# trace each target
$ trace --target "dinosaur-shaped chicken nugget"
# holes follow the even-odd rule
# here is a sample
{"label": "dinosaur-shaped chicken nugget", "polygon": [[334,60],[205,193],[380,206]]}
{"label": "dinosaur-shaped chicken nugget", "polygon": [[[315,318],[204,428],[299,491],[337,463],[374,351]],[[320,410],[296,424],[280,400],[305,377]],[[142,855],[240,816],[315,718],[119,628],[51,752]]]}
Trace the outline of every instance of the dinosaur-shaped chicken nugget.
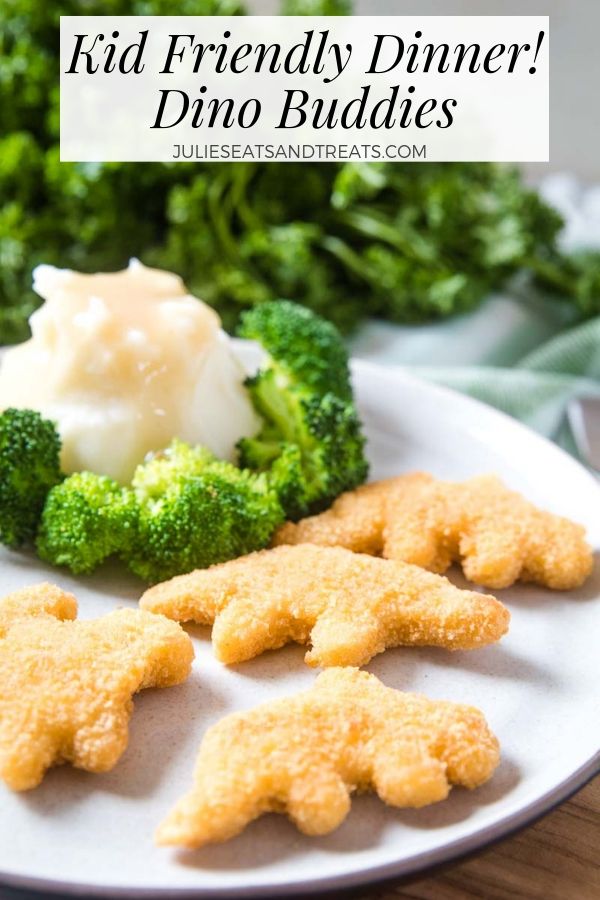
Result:
{"label": "dinosaur-shaped chicken nugget", "polygon": [[419,807],[445,799],[452,784],[475,788],[490,778],[499,760],[499,746],[480,712],[475,708],[388,689],[373,675],[350,668],[332,668],[321,674],[311,689],[292,697],[269,702],[252,710],[227,716],[205,734],[197,760],[192,791],[182,798],[156,832],[157,843],[179,845],[192,848],[229,839],[264,812],[286,812],[300,830],[309,835],[327,834],[341,824],[349,811],[351,791],[373,789],[388,804],[397,807]]}
{"label": "dinosaur-shaped chicken nugget", "polygon": [[387,497],[406,476],[401,476],[360,486],[354,490],[343,493],[336,499],[331,507],[320,514],[308,517],[297,523],[287,521],[277,531],[272,542],[274,546],[308,543],[324,546],[340,546],[355,552],[380,555],[383,547],[383,532],[386,522],[386,507]]}
{"label": "dinosaur-shaped chicken nugget", "polygon": [[404,563],[351,552],[340,547],[320,547],[308,544],[260,551],[238,559],[178,577],[149,589],[140,600],[142,607],[180,621],[214,623],[212,638],[216,655],[224,663],[238,663],[290,642],[313,643],[304,660],[314,666],[363,665],[387,647],[403,645],[438,646],[450,649],[471,649],[497,641],[508,629],[509,613],[494,597],[458,589],[446,579]]}
{"label": "dinosaur-shaped chicken nugget", "polygon": [[74,597],[49,584],[41,584],[12,594],[0,601],[0,776],[11,789],[19,791],[37,787],[49,767],[65,762],[92,772],[105,772],[113,767],[127,746],[129,720],[133,707],[131,696],[142,688],[171,686],[184,681],[189,673],[194,653],[190,639],[180,627],[162,617],[135,610],[121,609],[93,621],[76,621],[77,605]]}
{"label": "dinosaur-shaped chicken nugget", "polygon": [[519,494],[510,490],[495,476],[479,476],[461,483],[443,482],[422,472],[372,484],[340,496],[329,510],[319,515],[283,525],[275,535],[274,545],[310,542],[359,549],[421,566],[435,572],[443,572],[455,561],[460,562],[466,577],[473,582],[495,589],[508,587],[517,580],[533,581],[553,589],[566,590],[580,586],[591,572],[593,559],[583,528],[567,519],[538,509]]}

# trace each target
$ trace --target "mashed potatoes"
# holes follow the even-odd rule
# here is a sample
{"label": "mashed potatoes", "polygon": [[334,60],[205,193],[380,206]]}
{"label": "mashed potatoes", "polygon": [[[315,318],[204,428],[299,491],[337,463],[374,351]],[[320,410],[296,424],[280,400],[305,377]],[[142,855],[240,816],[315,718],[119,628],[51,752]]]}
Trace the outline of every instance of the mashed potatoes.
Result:
{"label": "mashed potatoes", "polygon": [[147,453],[165,447],[174,436],[209,447],[219,457],[232,459],[238,438],[256,433],[259,423],[243,385],[244,372],[214,311],[188,293],[177,275],[145,267],[134,259],[127,269],[117,273],[87,275],[43,265],[34,271],[34,289],[46,302],[31,318],[32,339],[6,352],[0,372],[0,410],[10,406],[35,409],[58,424],[63,443],[62,465],[67,472],[88,469],[126,482]]}

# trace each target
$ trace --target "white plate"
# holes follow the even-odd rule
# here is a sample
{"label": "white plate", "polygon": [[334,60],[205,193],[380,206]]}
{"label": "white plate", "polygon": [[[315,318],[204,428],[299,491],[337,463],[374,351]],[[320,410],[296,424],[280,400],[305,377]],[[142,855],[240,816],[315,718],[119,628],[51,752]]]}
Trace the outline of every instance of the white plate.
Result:
{"label": "white plate", "polygon": [[[451,653],[440,650],[396,649],[375,658],[368,668],[390,686],[476,705],[483,710],[502,744],[502,762],[492,781],[474,793],[455,788],[448,801],[420,810],[393,810],[373,796],[354,798],[352,812],[341,828],[323,839],[304,838],[281,816],[270,815],[250,825],[238,839],[186,855],[153,846],[152,830],[188,785],[197,748],[207,727],[225,714],[307,687],[316,675],[302,663],[303,650],[292,646],[228,670],[213,659],[207,630],[193,629],[197,658],[192,677],[180,688],[142,693],[135,701],[129,748],[112,773],[98,776],[64,767],[49,772],[40,788],[18,796],[0,787],[0,880],[6,884],[49,890],[110,894],[244,896],[311,893],[413,874],[477,848],[519,827],[566,797],[598,769],[600,741],[599,691],[600,575],[598,569],[582,590],[569,594],[552,593],[528,585],[501,592],[513,615],[510,633],[499,645],[478,651]],[[552,445],[506,417],[470,399],[408,377],[399,370],[357,362],[355,375],[359,405],[366,425],[373,478],[418,468],[455,479],[493,470],[538,504],[586,524],[593,547],[600,548],[600,486],[583,468]],[[106,569],[89,579],[74,579],[19,554],[2,554],[2,591],[48,577],[77,593],[82,617],[95,617],[119,605],[134,605],[141,586],[116,569]]]}

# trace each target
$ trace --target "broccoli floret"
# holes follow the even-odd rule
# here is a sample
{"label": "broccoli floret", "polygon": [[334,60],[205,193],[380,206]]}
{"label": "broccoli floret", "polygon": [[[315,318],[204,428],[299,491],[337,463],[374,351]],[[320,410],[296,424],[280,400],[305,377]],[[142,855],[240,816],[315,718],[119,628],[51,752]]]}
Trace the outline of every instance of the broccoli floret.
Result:
{"label": "broccoli floret", "polygon": [[240,464],[252,470],[264,472],[270,484],[275,491],[284,510],[289,517],[300,518],[309,511],[310,497],[304,470],[302,452],[298,445],[275,440],[271,441],[259,439],[242,439],[239,444]]}
{"label": "broccoli floret", "polygon": [[240,336],[257,341],[270,357],[269,364],[276,374],[281,386],[301,384],[321,395],[331,392],[343,399],[352,399],[347,352],[341,337],[335,326],[306,308],[286,300],[280,300],[261,304],[243,314],[239,331]]}
{"label": "broccoli floret", "polygon": [[277,493],[281,504],[287,515],[294,518],[300,518],[308,513],[310,506],[310,494],[304,471],[301,448],[294,444],[282,444],[279,456],[274,460],[268,473],[269,481]]}
{"label": "broccoli floret", "polygon": [[43,511],[37,542],[38,555],[44,560],[54,565],[65,565],[77,574],[90,572],[111,555],[116,554],[126,557],[137,535],[138,506],[134,493],[110,478],[89,472],[81,472],[71,475],[49,492]]}
{"label": "broccoli floret", "polygon": [[59,457],[61,444],[55,425],[33,410],[9,408],[0,415],[0,542],[15,548],[34,538],[48,491],[61,480]]}
{"label": "broccoli floret", "polygon": [[268,369],[248,380],[248,387],[256,409],[265,418],[265,426],[257,437],[240,441],[240,454],[246,465],[261,463],[270,458],[270,472],[282,503],[288,516],[295,519],[324,508],[343,491],[354,488],[365,480],[369,468],[364,455],[364,441],[359,420],[353,403],[343,400],[331,393],[322,396],[301,387],[280,389],[275,371]]}
{"label": "broccoli floret", "polygon": [[108,477],[83,472],[72,475],[49,492],[43,512],[36,548],[41,558],[55,565],[66,565],[75,573],[88,573],[110,556],[119,555],[132,571],[148,582],[163,580],[198,567],[205,567],[267,546],[274,530],[285,518],[277,493],[266,476],[242,470],[229,463],[218,460],[206,449],[175,440],[170,446],[138,467],[131,488],[124,488]]}
{"label": "broccoli floret", "polygon": [[365,481],[368,473],[368,465],[364,452],[365,439],[362,433],[362,426],[353,403],[344,401],[330,393],[321,398],[312,397],[302,399],[301,406],[303,413],[298,435],[299,445],[304,454],[305,468],[307,472],[309,506],[313,512],[327,507],[343,491],[353,489]]}
{"label": "broccoli floret", "polygon": [[176,438],[163,450],[153,454],[142,464],[137,467],[132,480],[132,487],[139,502],[144,503],[161,498],[174,482],[195,477],[204,473],[207,467],[218,462],[217,458],[206,447],[199,445],[191,445]]}
{"label": "broccoli floret", "polygon": [[277,493],[287,515],[294,519],[323,508],[343,491],[353,488],[365,480],[368,468],[364,453],[364,440],[352,397],[347,352],[336,329],[315,314],[288,301],[278,301],[261,305],[244,315],[240,334],[259,341],[268,354],[265,366],[246,382],[254,406],[263,419],[263,427],[256,437],[241,440],[238,446],[242,465],[267,474]]}
{"label": "broccoli floret", "polygon": [[285,517],[276,492],[265,475],[258,475],[216,459],[204,448],[193,448],[176,440],[165,452],[138,467],[132,484],[140,508],[137,544],[128,561],[132,571],[148,582],[156,582],[193,569],[205,567],[266,547],[275,529]]}

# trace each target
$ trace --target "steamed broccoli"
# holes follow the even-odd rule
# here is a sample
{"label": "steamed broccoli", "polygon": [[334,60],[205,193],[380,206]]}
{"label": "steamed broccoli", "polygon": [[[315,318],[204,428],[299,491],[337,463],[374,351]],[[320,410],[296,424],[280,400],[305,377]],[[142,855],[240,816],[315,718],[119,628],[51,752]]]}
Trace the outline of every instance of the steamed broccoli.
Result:
{"label": "steamed broccoli", "polygon": [[205,567],[267,546],[274,530],[285,517],[275,489],[269,484],[266,476],[252,473],[217,459],[204,447],[192,447],[176,439],[167,449],[155,455],[136,469],[131,487],[124,487],[107,477],[88,472],[75,473],[49,491],[43,511],[37,541],[38,556],[54,565],[65,565],[75,573],[89,573],[108,557],[119,556],[135,574],[150,582],[162,580],[198,567]]}
{"label": "steamed broccoli", "polygon": [[[363,435],[353,402],[347,354],[336,328],[315,314],[288,301],[268,302],[245,315],[243,333],[260,341],[267,357],[264,367],[246,382],[254,404],[264,423],[257,437],[240,441],[240,467],[216,458],[206,447],[193,447],[178,439],[139,465],[128,488],[105,476],[83,471],[63,478],[58,465],[60,442],[53,426],[31,411],[8,411],[0,420],[0,463],[7,474],[1,489],[16,496],[20,503],[5,502],[5,517],[29,514],[23,534],[34,536],[39,556],[50,563],[69,567],[75,573],[87,573],[111,556],[119,556],[133,572],[151,583],[265,548],[286,516],[297,517],[322,508],[345,490],[360,484],[367,475]],[[28,505],[33,487],[39,491],[32,513]]]}
{"label": "steamed broccoli", "polygon": [[265,422],[257,437],[239,441],[240,463],[252,469],[268,473],[287,515],[296,518],[324,507],[343,491],[353,488],[365,480],[368,468],[364,454],[364,440],[352,397],[347,354],[341,339],[335,328],[314,314],[288,301],[265,303],[244,315],[240,332],[242,336],[257,340],[268,353],[267,364],[246,382],[256,409]]}
{"label": "steamed broccoli", "polygon": [[10,408],[0,415],[0,541],[11,547],[18,547],[27,541],[33,539],[48,491],[61,480],[59,459],[60,449],[60,440],[54,424],[44,419],[36,411]]}
{"label": "steamed broccoli", "polygon": [[296,444],[281,442],[270,445],[265,440],[263,444],[260,440],[241,442],[245,452],[240,453],[241,460],[250,470],[268,472],[267,476],[270,484],[276,492],[282,507],[287,517],[300,518],[308,512],[310,500],[308,484],[305,475],[302,449]]}
{"label": "steamed broccoli", "polygon": [[194,448],[175,440],[166,451],[137,468],[132,484],[139,508],[137,544],[127,562],[132,571],[148,582],[156,582],[190,570],[230,559],[267,546],[274,530],[285,518],[276,492],[270,485],[266,476],[244,471],[229,463],[217,460],[205,448]]}
{"label": "steamed broccoli", "polygon": [[256,409],[267,422],[257,437],[240,441],[240,464],[269,473],[271,480],[289,517],[295,519],[324,508],[343,491],[354,488],[365,480],[368,471],[360,422],[352,402],[343,400],[331,393],[321,396],[300,385],[281,390],[273,370],[265,370],[247,382]]}
{"label": "steamed broccoli", "polygon": [[43,511],[37,541],[37,550],[40,558],[54,565],[66,565],[76,574],[92,572],[103,560],[117,553],[126,558],[133,544],[137,531],[138,507],[133,492],[107,477],[88,472],[81,472],[71,475],[49,492]]}
{"label": "steamed broccoli", "polygon": [[161,498],[174,482],[184,478],[188,479],[203,474],[208,466],[216,463],[217,459],[211,451],[200,445],[191,445],[175,437],[167,448],[151,455],[137,467],[132,480],[132,487],[139,502],[146,504]]}
{"label": "steamed broccoli", "polygon": [[340,334],[333,324],[298,304],[282,300],[262,304],[243,314],[238,332],[240,336],[257,341],[269,356],[269,363],[280,385],[300,383],[321,395],[331,392],[343,399],[350,399],[352,395],[347,352]]}

